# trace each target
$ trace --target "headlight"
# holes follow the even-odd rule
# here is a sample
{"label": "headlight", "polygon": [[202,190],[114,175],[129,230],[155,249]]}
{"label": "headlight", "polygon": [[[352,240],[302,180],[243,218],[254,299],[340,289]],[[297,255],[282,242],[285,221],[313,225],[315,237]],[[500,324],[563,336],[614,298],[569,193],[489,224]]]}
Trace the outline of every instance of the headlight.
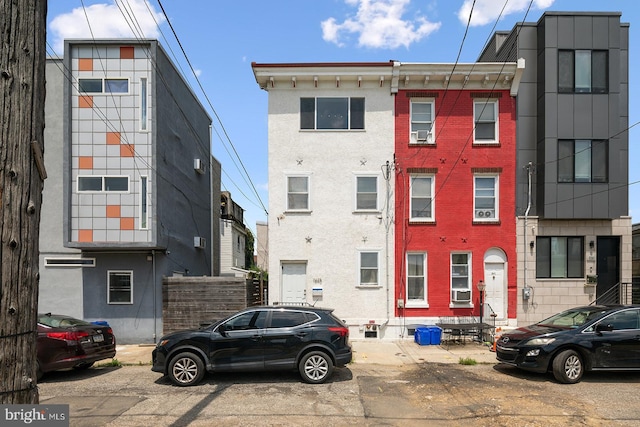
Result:
{"label": "headlight", "polygon": [[555,340],[555,338],[536,338],[529,340],[526,344],[526,345],[535,346],[544,346],[553,343]]}

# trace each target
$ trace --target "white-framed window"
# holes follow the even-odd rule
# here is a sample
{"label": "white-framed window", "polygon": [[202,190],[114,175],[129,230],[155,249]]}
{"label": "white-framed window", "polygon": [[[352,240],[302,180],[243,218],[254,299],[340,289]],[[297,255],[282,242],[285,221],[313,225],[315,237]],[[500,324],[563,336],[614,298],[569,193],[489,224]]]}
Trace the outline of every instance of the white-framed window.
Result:
{"label": "white-framed window", "polygon": [[498,105],[497,101],[491,100],[476,100],[474,103],[474,143],[499,143],[498,132]]}
{"label": "white-framed window", "polygon": [[129,78],[80,78],[78,81],[78,90],[80,93],[99,94],[129,94]]}
{"label": "white-framed window", "polygon": [[307,175],[289,175],[287,178],[287,211],[310,211],[310,177]]}
{"label": "white-framed window", "polygon": [[358,284],[360,286],[379,286],[379,251],[363,251],[358,252],[359,277]]}
{"label": "white-framed window", "polygon": [[107,271],[107,304],[133,304],[133,271]]}
{"label": "white-framed window", "polygon": [[434,100],[416,99],[411,99],[410,114],[411,119],[410,128],[410,144],[429,144],[434,143],[435,129],[434,123],[435,119],[434,106]]}
{"label": "white-framed window", "polygon": [[44,266],[47,267],[95,267],[96,258],[44,258]]}
{"label": "white-framed window", "polygon": [[473,208],[474,216],[474,221],[490,222],[499,220],[499,179],[498,175],[474,175],[474,204]]}
{"label": "white-framed window", "polygon": [[316,98],[300,98],[300,129],[305,130],[364,130],[365,103],[365,98],[361,97],[318,97]]}
{"label": "white-framed window", "polygon": [[148,78],[144,77],[140,79],[140,131],[146,131],[148,127],[148,100],[147,98],[148,94],[147,79]]}
{"label": "white-framed window", "polygon": [[140,179],[140,229],[148,229],[148,176],[141,176]]}
{"label": "white-framed window", "polygon": [[454,304],[471,304],[471,253],[461,252],[453,252],[451,255],[451,302]]}
{"label": "white-framed window", "polygon": [[433,221],[435,217],[434,210],[434,199],[435,177],[432,175],[410,175],[410,221]]}
{"label": "white-framed window", "polygon": [[366,176],[356,176],[356,211],[378,211],[378,177],[374,175],[368,175]]}
{"label": "white-framed window", "polygon": [[407,276],[406,281],[406,305],[409,307],[425,307],[427,304],[427,254],[424,252],[407,252],[406,266],[407,264],[406,272]]}
{"label": "white-framed window", "polygon": [[129,176],[77,176],[77,192],[116,192],[125,193],[129,192]]}

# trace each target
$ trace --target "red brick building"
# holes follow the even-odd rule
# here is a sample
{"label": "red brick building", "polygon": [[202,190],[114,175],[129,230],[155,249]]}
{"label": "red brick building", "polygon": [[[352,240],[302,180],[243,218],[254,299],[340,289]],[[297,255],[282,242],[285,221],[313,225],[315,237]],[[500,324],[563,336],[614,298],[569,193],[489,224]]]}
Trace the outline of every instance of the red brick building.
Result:
{"label": "red brick building", "polygon": [[[485,285],[483,319],[503,323],[516,318],[517,299],[516,272],[515,180],[516,168],[516,108],[515,95],[521,69],[512,64],[496,75],[477,65],[459,71],[423,78],[430,85],[425,89],[399,87],[395,103],[395,280],[396,315],[408,324],[437,321],[444,316],[481,316],[480,292],[477,285],[481,280]],[[440,79],[440,88],[430,88],[434,79]]]}

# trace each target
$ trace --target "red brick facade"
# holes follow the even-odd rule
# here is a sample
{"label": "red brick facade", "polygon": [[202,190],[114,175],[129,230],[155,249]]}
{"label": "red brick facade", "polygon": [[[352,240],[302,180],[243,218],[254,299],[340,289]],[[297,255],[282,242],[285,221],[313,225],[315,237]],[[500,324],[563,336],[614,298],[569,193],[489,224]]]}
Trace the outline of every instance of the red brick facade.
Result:
{"label": "red brick facade", "polygon": [[[480,314],[479,293],[476,286],[479,280],[485,280],[485,256],[490,249],[499,249],[505,256],[504,271],[506,317],[515,319],[517,304],[516,264],[515,178],[516,168],[516,103],[507,90],[442,90],[399,90],[395,103],[395,150],[396,156],[395,229],[396,301],[403,300],[396,305],[396,317],[476,316]],[[495,174],[498,178],[498,220],[491,222],[474,221],[474,174]],[[410,178],[411,174],[428,174],[434,178],[432,200],[433,218],[418,222],[409,220],[411,201]],[[498,104],[498,142],[489,144],[474,143],[474,100],[490,99]],[[411,106],[412,97],[433,100],[434,130],[430,143],[410,143]],[[407,304],[407,252],[426,253],[426,296],[424,304]],[[452,304],[451,254],[456,252],[471,253],[469,277],[471,296],[470,304]],[[489,319],[489,312],[485,309],[484,315]]]}

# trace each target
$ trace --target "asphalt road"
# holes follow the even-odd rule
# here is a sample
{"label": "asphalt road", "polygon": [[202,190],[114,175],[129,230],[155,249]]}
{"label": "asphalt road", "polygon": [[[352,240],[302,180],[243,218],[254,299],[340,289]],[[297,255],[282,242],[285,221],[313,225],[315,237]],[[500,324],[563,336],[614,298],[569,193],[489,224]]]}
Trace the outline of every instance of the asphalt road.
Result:
{"label": "asphalt road", "polygon": [[505,365],[483,364],[472,366],[436,363],[421,363],[414,365],[349,364],[347,368],[337,369],[327,384],[313,385],[302,383],[297,373],[255,373],[208,375],[200,385],[187,388],[174,387],[169,380],[150,370],[150,366],[96,367],[83,371],[61,371],[47,374],[39,385],[40,404],[70,404],[70,426],[239,426],[401,426],[561,426],[572,425],[595,426],[623,426],[640,425],[640,373],[587,373],[582,382],[574,385],[560,385],[551,376],[525,373]]}

